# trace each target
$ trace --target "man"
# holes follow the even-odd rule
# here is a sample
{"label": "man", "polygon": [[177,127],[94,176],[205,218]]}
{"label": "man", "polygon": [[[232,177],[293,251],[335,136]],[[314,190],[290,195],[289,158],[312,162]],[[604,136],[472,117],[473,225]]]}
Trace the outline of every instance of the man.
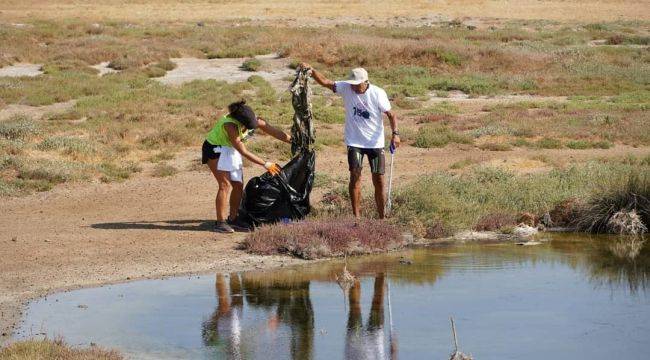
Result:
{"label": "man", "polygon": [[[334,92],[343,98],[345,110],[345,140],[348,150],[348,161],[350,174],[349,191],[353,213],[356,218],[360,218],[361,179],[363,159],[366,155],[369,161],[375,193],[375,200],[380,220],[384,218],[386,200],[384,174],[385,170],[384,139],[384,128],[382,114],[386,114],[389,120],[392,131],[391,143],[397,148],[400,142],[396,116],[391,110],[391,106],[385,91],[378,87],[369,83],[367,71],[362,68],[355,68],[351,72],[347,80],[333,82],[312,68],[312,75],[316,82]],[[304,63],[300,65],[309,69],[309,64]]]}

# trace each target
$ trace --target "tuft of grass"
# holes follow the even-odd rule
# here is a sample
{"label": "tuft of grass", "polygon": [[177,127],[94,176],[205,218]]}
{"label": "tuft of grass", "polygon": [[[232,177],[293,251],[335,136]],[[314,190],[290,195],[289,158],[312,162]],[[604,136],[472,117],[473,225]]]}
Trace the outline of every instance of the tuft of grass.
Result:
{"label": "tuft of grass", "polygon": [[[612,182],[602,187],[594,196],[589,199],[584,207],[580,210],[576,223],[578,228],[584,231],[595,233],[627,233],[634,234],[646,232],[650,225],[650,172],[646,168],[639,170],[635,169],[629,172],[625,181]],[[630,217],[629,224],[621,224],[621,217]],[[639,220],[641,228],[639,228]],[[636,230],[632,229],[636,226]]]}
{"label": "tuft of grass", "polygon": [[456,131],[444,125],[436,124],[425,124],[419,129],[415,138],[414,147],[426,148],[443,147],[450,143],[469,144],[473,143],[473,139],[467,135]]}
{"label": "tuft of grass", "polygon": [[37,149],[42,151],[61,150],[66,154],[75,157],[90,155],[95,153],[96,149],[93,144],[84,139],[74,137],[62,136],[56,136],[47,138],[37,145]]}
{"label": "tuft of grass", "polygon": [[165,177],[172,176],[178,173],[178,169],[171,165],[164,163],[160,163],[154,167],[152,174],[155,177]]}
{"label": "tuft of grass", "polygon": [[117,352],[113,350],[107,350],[94,346],[87,348],[78,348],[69,346],[62,340],[58,339],[54,340],[45,339],[43,340],[29,340],[16,342],[6,347],[0,349],[0,359],[49,359],[72,360],[120,360],[124,358]]}
{"label": "tuft of grass", "polygon": [[241,66],[243,70],[252,72],[257,71],[261,68],[262,64],[260,60],[253,58],[244,61]]}
{"label": "tuft of grass", "polygon": [[243,248],[251,253],[268,255],[273,254],[290,254],[297,257],[307,259],[314,259],[328,257],[338,257],[346,255],[356,255],[374,253],[402,247],[406,245],[398,227],[384,221],[369,219],[334,218],[320,221],[303,221],[285,224],[264,225],[248,236],[243,243]]}
{"label": "tuft of grass", "polygon": [[576,140],[571,140],[566,143],[566,147],[573,149],[592,149],[596,148],[601,149],[608,149],[613,146],[610,142],[606,141],[598,141]]}
{"label": "tuft of grass", "polygon": [[461,169],[471,165],[476,164],[476,161],[472,159],[465,159],[456,162],[450,165],[449,169]]}
{"label": "tuft of grass", "polygon": [[146,75],[150,78],[155,78],[162,77],[166,74],[166,70],[160,67],[154,65],[152,66],[148,66],[145,70]]}
{"label": "tuft of grass", "polygon": [[552,138],[544,137],[536,142],[535,144],[538,148],[545,149],[559,149],[563,147],[562,142],[561,140]]}
{"label": "tuft of grass", "polygon": [[141,172],[142,168],[135,163],[131,162],[126,162],[125,164],[119,165],[109,162],[104,162],[98,166],[98,169],[102,174],[100,178],[101,181],[106,183],[123,181],[129,178],[134,173]]}
{"label": "tuft of grass", "polygon": [[22,115],[18,115],[0,123],[0,137],[10,140],[22,140],[26,139],[32,135],[38,133],[39,128],[37,123],[27,117]]}
{"label": "tuft of grass", "polygon": [[484,143],[486,144],[482,144],[478,147],[482,150],[497,151],[508,151],[512,150],[512,146],[510,144],[506,143]]}

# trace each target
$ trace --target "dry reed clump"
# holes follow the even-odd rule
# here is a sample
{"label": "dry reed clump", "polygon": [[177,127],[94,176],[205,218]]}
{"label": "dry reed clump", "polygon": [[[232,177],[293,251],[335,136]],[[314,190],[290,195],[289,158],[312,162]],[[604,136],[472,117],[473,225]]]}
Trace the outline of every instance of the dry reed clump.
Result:
{"label": "dry reed clump", "polygon": [[346,254],[353,255],[380,252],[404,246],[404,240],[398,227],[382,220],[362,219],[356,221],[351,218],[335,218],[326,220],[312,221],[304,221],[285,224],[281,223],[262,226],[248,236],[243,243],[243,248],[252,253],[267,255],[274,254],[289,254],[306,259],[314,259],[326,257],[339,257]]}
{"label": "dry reed clump", "polygon": [[644,171],[634,171],[629,174],[626,182],[610,185],[610,188],[600,192],[597,196],[593,197],[581,209],[576,223],[578,228],[584,231],[595,233],[607,233],[637,235],[644,234],[650,224],[650,177],[645,168]]}
{"label": "dry reed clump", "polygon": [[113,350],[107,350],[94,346],[82,349],[74,348],[67,345],[63,340],[57,339],[53,340],[46,339],[42,340],[31,340],[16,342],[4,348],[0,349],[0,359],[47,359],[70,360],[120,360],[124,358],[117,352]]}
{"label": "dry reed clump", "polygon": [[578,217],[579,213],[579,209],[582,204],[580,202],[577,198],[569,198],[554,206],[552,210],[549,213],[551,221],[553,226],[566,227],[570,227],[574,225]]}

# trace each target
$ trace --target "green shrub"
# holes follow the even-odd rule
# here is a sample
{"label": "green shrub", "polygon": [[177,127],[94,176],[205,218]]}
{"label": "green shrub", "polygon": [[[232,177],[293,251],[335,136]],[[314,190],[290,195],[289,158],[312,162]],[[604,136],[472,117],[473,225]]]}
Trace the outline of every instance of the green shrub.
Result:
{"label": "green shrub", "polygon": [[512,148],[510,144],[504,143],[484,143],[486,144],[482,144],[478,147],[482,150],[497,151],[508,151],[512,150]]}
{"label": "green shrub", "polygon": [[604,149],[608,149],[613,146],[610,142],[606,141],[599,141],[575,140],[571,140],[566,143],[566,146],[571,149],[591,149],[595,148]]}
{"label": "green shrub", "polygon": [[177,66],[175,63],[168,59],[166,59],[156,63],[156,66],[166,71],[170,71],[176,68]]}
{"label": "green shrub", "polygon": [[15,116],[6,121],[0,122],[0,136],[6,139],[11,140],[23,140],[37,133],[39,128],[36,122],[24,116]]}
{"label": "green shrub", "polygon": [[561,141],[557,139],[544,137],[536,142],[536,146],[543,149],[559,149],[563,146]]}
{"label": "green shrub", "polygon": [[96,149],[91,143],[83,139],[73,137],[59,136],[47,138],[37,145],[37,148],[42,151],[57,150],[62,150],[69,155],[86,155],[95,153]]}
{"label": "green shrub", "polygon": [[248,59],[243,62],[241,66],[243,70],[248,71],[257,71],[261,68],[262,64],[260,60],[253,58],[252,59]]}
{"label": "green shrub", "polygon": [[109,162],[104,162],[98,166],[98,169],[102,174],[100,178],[101,181],[106,183],[110,182],[121,181],[128,179],[132,174],[142,171],[141,167],[135,163],[131,162],[127,162],[121,165],[117,165],[113,163]]}
{"label": "green shrub", "polygon": [[471,144],[473,141],[471,137],[465,134],[453,130],[444,125],[434,124],[426,124],[419,129],[416,136],[414,144],[415,147],[426,148],[443,147],[450,143]]}
{"label": "green shrub", "polygon": [[150,78],[155,78],[162,77],[166,74],[166,70],[157,66],[148,66],[145,70],[146,75]]}
{"label": "green shrub", "polygon": [[165,163],[161,163],[157,165],[156,165],[153,171],[152,175],[155,177],[166,177],[174,175],[178,173],[178,169],[171,165]]}

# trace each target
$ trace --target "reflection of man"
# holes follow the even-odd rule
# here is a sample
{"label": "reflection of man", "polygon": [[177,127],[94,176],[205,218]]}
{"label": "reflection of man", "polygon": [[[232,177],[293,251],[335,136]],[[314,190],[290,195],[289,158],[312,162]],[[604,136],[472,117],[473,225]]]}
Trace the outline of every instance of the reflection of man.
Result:
{"label": "reflection of man", "polygon": [[345,354],[345,359],[386,359],[384,331],[384,311],[383,307],[384,301],[384,283],[385,277],[382,272],[375,277],[373,297],[367,327],[363,329],[360,301],[361,293],[361,286],[357,279],[349,292],[349,312],[346,337]]}
{"label": "reflection of man", "polygon": [[241,342],[243,299],[241,291],[241,281],[238,274],[234,274],[230,275],[229,290],[226,284],[225,278],[223,274],[217,274],[216,279],[216,289],[218,301],[217,309],[210,319],[204,323],[202,332],[203,338],[205,344],[215,346],[222,349],[231,359],[242,359],[242,354]]}

